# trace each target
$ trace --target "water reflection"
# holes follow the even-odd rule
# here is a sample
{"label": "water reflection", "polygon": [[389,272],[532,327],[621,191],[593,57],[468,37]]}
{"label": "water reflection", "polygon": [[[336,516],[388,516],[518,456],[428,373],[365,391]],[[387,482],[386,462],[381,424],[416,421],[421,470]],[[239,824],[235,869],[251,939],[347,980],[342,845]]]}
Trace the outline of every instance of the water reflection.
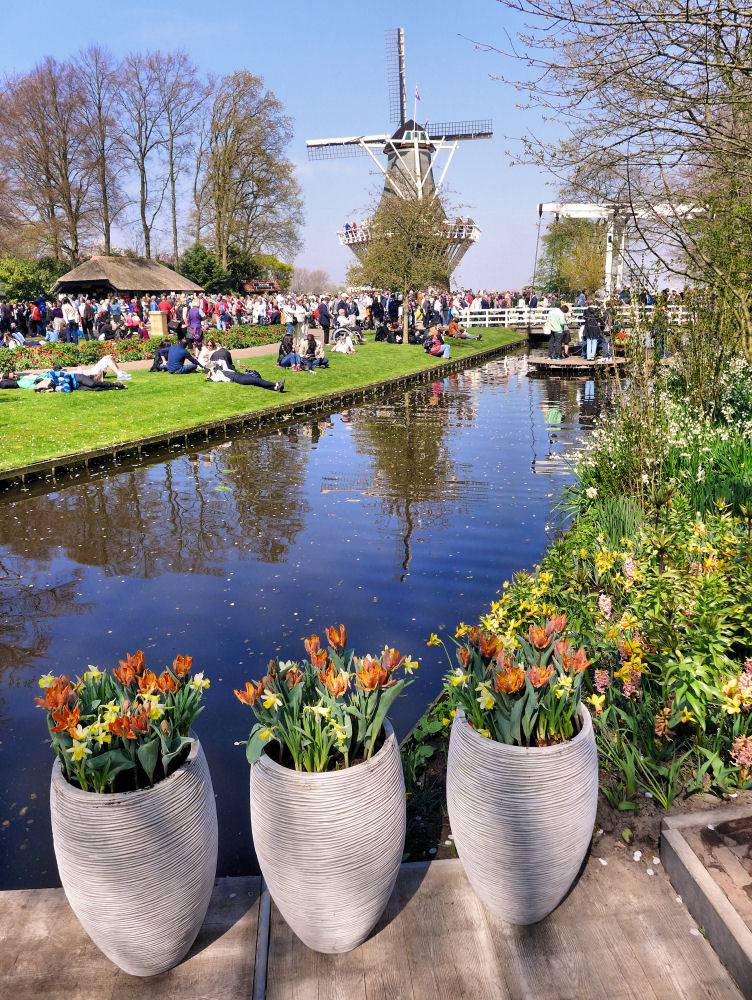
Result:
{"label": "water reflection", "polygon": [[220,819],[220,874],[243,873],[253,868],[247,808],[247,768],[240,741],[247,735],[251,719],[235,701],[231,689],[262,673],[269,655],[302,656],[301,638],[333,621],[344,621],[358,649],[377,651],[387,642],[422,659],[417,681],[392,712],[398,733],[406,731],[437,692],[445,665],[424,643],[429,634],[477,618],[506,577],[540,557],[555,491],[569,474],[567,462],[603,401],[603,386],[582,380],[528,379],[524,354],[485,365],[411,392],[277,432],[248,436],[104,475],[83,477],[36,495],[19,493],[0,504],[0,866],[2,887],[57,884],[47,818],[50,753],[44,739],[42,714],[32,707],[37,677],[48,671],[82,672],[88,663],[110,668],[125,651],[143,647],[154,668],[190,652],[213,681],[198,727],[214,776]]}

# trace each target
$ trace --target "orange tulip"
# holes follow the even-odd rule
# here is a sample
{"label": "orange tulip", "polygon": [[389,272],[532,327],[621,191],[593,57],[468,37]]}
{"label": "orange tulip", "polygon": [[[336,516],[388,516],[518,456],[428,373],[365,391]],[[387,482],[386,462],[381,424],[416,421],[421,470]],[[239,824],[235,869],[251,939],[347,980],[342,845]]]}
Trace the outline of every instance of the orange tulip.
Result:
{"label": "orange tulip", "polygon": [[398,650],[392,649],[385,647],[382,653],[381,660],[382,666],[391,673],[393,672],[405,661],[406,657],[400,655]]}
{"label": "orange tulip", "polygon": [[570,640],[566,639],[559,639],[554,642],[553,651],[554,655],[562,658],[569,655],[571,644]]}
{"label": "orange tulip", "polygon": [[581,646],[572,657],[565,655],[562,658],[562,664],[565,670],[578,674],[585,670],[593,662],[587,658],[584,650]]}
{"label": "orange tulip", "polygon": [[497,653],[499,646],[499,640],[498,636],[488,633],[482,633],[480,637],[479,647],[479,651],[482,658],[487,661],[493,658]]}
{"label": "orange tulip", "polygon": [[80,706],[76,705],[73,709],[69,709],[67,705],[63,705],[61,709],[57,710],[52,713],[52,717],[56,725],[50,728],[50,732],[59,732],[66,731],[71,732],[78,725],[80,714]]}
{"label": "orange tulip", "polygon": [[550,679],[553,673],[553,667],[543,668],[536,665],[529,670],[528,675],[532,685],[536,688],[540,688],[546,685]]}
{"label": "orange tulip", "polygon": [[35,698],[36,701],[39,706],[50,712],[56,709],[60,709],[64,706],[71,708],[76,704],[77,698],[75,689],[71,687],[69,678],[62,674],[52,686],[48,687],[45,691],[45,698]]}
{"label": "orange tulip", "polygon": [[290,691],[303,679],[303,673],[296,667],[292,667],[284,673],[284,682]]}
{"label": "orange tulip", "polygon": [[173,671],[177,677],[181,677],[189,673],[190,673],[192,665],[192,656],[186,656],[178,655],[173,662]]}
{"label": "orange tulip", "polygon": [[458,650],[458,657],[461,665],[464,671],[466,669],[471,657],[471,653],[469,649],[465,646],[461,646]]}
{"label": "orange tulip", "polygon": [[349,687],[349,675],[344,671],[337,671],[331,662],[326,670],[320,674],[320,679],[331,695],[335,697],[342,697],[347,691]]}
{"label": "orange tulip", "polygon": [[392,686],[396,681],[390,678],[389,672],[382,667],[380,663],[367,654],[359,663],[359,668],[356,672],[356,682],[361,689],[365,691],[371,691]]}
{"label": "orange tulip", "polygon": [[157,685],[160,691],[166,694],[169,690],[174,693],[177,692],[179,686],[178,683],[170,673],[166,669],[163,674],[157,679]]}
{"label": "orange tulip", "polygon": [[263,681],[256,685],[252,682],[246,681],[245,690],[241,691],[234,689],[234,693],[241,703],[251,706],[260,698],[263,691]]}
{"label": "orange tulip", "polygon": [[318,670],[320,675],[325,670],[329,662],[329,658],[327,650],[321,649],[311,655],[311,664]]}
{"label": "orange tulip", "polygon": [[318,635],[313,635],[303,641],[306,652],[311,659],[312,664],[314,662],[313,657],[317,654],[320,649],[320,639]]}
{"label": "orange tulip", "polygon": [[145,670],[143,674],[138,677],[138,688],[141,693],[148,693],[158,687],[158,682],[156,674],[147,670]]}
{"label": "orange tulip", "polygon": [[515,667],[495,674],[494,688],[498,693],[513,694],[518,691],[524,685],[525,679],[525,675],[524,670],[520,667]]}
{"label": "orange tulip", "polygon": [[141,674],[144,668],[145,662],[144,654],[142,650],[138,650],[136,654],[132,655],[126,652],[126,661],[119,660],[120,668],[115,668],[113,671],[114,676],[126,687],[132,685],[137,676]]}
{"label": "orange tulip", "polygon": [[549,643],[549,635],[544,628],[534,625],[530,627],[527,636],[528,640],[536,649],[541,650],[546,648]]}
{"label": "orange tulip", "polygon": [[325,631],[329,644],[340,656],[344,651],[346,644],[346,630],[344,624],[340,624],[339,628],[336,626],[327,627]]}
{"label": "orange tulip", "polygon": [[562,632],[566,624],[567,617],[566,613],[561,613],[563,614],[553,616],[547,621],[545,628],[546,635],[550,637],[553,634],[557,634]]}

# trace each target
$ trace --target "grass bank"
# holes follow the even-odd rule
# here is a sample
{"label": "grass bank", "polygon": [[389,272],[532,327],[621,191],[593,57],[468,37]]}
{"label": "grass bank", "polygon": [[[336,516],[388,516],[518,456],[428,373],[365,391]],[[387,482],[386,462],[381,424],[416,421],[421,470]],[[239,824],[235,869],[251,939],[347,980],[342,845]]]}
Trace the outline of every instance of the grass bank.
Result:
{"label": "grass bank", "polygon": [[[270,380],[287,379],[283,395],[228,383],[207,383],[200,373],[178,377],[135,370],[125,392],[86,392],[39,394],[26,390],[0,391],[0,470],[8,470],[170,431],[188,430],[209,422],[273,407],[282,402],[301,402],[332,393],[418,372],[438,364],[419,347],[367,342],[353,355],[330,354],[330,368],[315,375],[283,371],[275,367],[276,353],[242,362]],[[457,341],[450,344],[453,360],[525,339],[514,330],[489,330],[480,341]]]}

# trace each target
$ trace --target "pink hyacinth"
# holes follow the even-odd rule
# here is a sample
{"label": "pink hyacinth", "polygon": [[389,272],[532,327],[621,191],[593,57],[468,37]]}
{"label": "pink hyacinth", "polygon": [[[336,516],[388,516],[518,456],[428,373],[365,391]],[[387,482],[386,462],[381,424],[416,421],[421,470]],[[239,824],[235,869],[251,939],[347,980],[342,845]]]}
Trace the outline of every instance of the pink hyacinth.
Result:
{"label": "pink hyacinth", "polygon": [[611,682],[609,671],[604,669],[596,669],[594,675],[594,685],[599,694],[603,694],[610,686]]}
{"label": "pink hyacinth", "polygon": [[629,680],[624,682],[623,693],[625,697],[630,698],[634,695],[639,697],[641,693],[641,674],[636,671],[632,671],[630,674]]}
{"label": "pink hyacinth", "polygon": [[752,674],[752,657],[747,657],[744,662],[744,672],[747,674]]}
{"label": "pink hyacinth", "polygon": [[624,558],[624,569],[625,577],[630,581],[634,579],[636,568],[636,564],[634,560],[630,555]]}
{"label": "pink hyacinth", "polygon": [[737,767],[744,769],[749,769],[752,765],[752,738],[748,736],[743,735],[736,738],[732,746],[730,755],[733,762]]}
{"label": "pink hyacinth", "polygon": [[605,594],[601,594],[598,599],[598,607],[601,613],[606,619],[610,619],[612,612],[612,602],[610,597]]}
{"label": "pink hyacinth", "polygon": [[745,671],[739,676],[738,685],[738,689],[745,702],[744,709],[749,710],[752,699],[752,674]]}

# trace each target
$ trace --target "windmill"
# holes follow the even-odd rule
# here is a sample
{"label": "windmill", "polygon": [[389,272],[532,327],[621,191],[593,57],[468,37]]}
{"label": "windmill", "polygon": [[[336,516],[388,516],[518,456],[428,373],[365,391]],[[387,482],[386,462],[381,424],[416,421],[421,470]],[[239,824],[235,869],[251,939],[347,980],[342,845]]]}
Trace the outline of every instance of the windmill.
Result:
{"label": "windmill", "polygon": [[[406,101],[404,31],[400,28],[386,31],[387,75],[390,121],[398,126],[393,135],[377,134],[310,140],[306,143],[310,160],[325,160],[368,155],[384,178],[383,198],[416,199],[435,198],[443,182],[452,159],[461,141],[492,138],[493,130],[491,119],[417,124],[415,110],[413,118],[408,119]],[[470,246],[480,238],[481,230],[471,218],[458,218],[444,223],[451,228],[450,266],[454,269]],[[370,240],[368,221],[359,226],[348,224],[336,233],[340,243],[348,247],[359,257]],[[434,165],[438,166],[439,156],[444,162],[437,182],[434,176]],[[379,161],[378,156],[387,156],[386,167]],[[418,96],[416,87],[416,109]]]}

